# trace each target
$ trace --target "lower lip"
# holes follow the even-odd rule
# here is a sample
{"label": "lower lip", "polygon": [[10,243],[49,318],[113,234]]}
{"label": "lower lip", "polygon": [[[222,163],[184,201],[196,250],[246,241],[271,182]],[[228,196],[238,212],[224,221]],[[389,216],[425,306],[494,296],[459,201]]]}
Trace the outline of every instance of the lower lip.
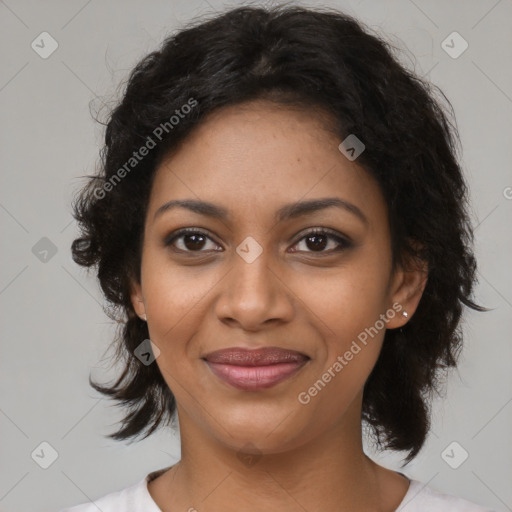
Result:
{"label": "lower lip", "polygon": [[239,366],[206,361],[213,373],[222,380],[234,387],[241,390],[252,391],[269,388],[290,377],[303,367],[307,361],[281,363],[264,366]]}

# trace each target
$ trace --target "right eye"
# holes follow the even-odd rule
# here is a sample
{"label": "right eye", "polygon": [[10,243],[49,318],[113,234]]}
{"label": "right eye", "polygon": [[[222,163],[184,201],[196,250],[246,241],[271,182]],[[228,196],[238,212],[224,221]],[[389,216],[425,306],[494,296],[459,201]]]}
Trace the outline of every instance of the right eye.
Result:
{"label": "right eye", "polygon": [[215,246],[219,247],[207,234],[207,233],[197,228],[183,228],[167,236],[164,241],[164,246],[171,246],[175,250],[183,252],[200,252],[219,251],[219,249],[212,248],[204,250],[201,250],[210,242]]}

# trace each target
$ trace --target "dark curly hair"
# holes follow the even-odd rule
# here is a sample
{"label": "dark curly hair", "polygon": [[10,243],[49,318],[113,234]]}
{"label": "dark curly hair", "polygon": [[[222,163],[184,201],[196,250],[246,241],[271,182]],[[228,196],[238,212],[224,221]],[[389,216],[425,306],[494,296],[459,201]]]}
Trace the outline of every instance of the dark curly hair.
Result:
{"label": "dark curly hair", "polygon": [[[175,399],[156,364],[144,365],[132,354],[141,341],[149,337],[147,325],[135,313],[130,299],[131,281],[139,282],[144,222],[154,173],[162,158],[176,148],[209,112],[256,98],[327,113],[340,140],[353,133],[367,146],[357,162],[378,181],[389,211],[393,261],[395,265],[415,256],[428,264],[428,281],[414,317],[401,329],[387,330],[380,356],[364,387],[362,418],[370,428],[379,447],[408,452],[407,462],[414,458],[424,444],[430,425],[430,405],[433,392],[440,392],[443,370],[456,366],[462,343],[460,321],[464,305],[479,311],[486,310],[472,301],[476,265],[472,250],[473,236],[467,209],[467,189],[457,158],[459,138],[450,102],[438,88],[400,65],[395,47],[351,17],[330,9],[310,9],[288,5],[270,8],[240,7],[194,24],[167,38],[158,50],[146,55],[131,72],[122,99],[109,113],[101,156],[101,171],[92,176],[73,202],[73,213],[82,233],[71,245],[75,263],[88,267],[97,266],[97,276],[108,302],[107,313],[120,324],[116,341],[116,361],[124,359],[124,369],[115,383],[107,387],[88,380],[96,390],[129,408],[120,429],[107,437],[120,440],[153,433],[160,424],[172,422],[176,406]],[[145,145],[145,157],[135,159],[134,152]]]}

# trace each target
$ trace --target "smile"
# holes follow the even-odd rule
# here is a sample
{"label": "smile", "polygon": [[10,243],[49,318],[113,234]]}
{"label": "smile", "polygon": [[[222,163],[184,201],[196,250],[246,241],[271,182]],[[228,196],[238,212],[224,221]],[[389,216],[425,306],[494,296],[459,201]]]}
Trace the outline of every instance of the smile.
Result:
{"label": "smile", "polygon": [[204,359],[209,368],[217,377],[235,388],[248,391],[255,391],[272,387],[295,374],[305,365],[310,358],[299,352],[272,347],[263,349],[251,350],[237,348],[221,350],[207,355]]}

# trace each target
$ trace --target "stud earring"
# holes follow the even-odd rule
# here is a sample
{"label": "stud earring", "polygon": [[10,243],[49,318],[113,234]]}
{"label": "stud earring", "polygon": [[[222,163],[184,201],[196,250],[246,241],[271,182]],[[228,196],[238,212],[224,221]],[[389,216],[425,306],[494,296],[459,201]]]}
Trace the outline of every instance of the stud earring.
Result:
{"label": "stud earring", "polygon": [[145,321],[147,321],[147,314],[142,314],[141,316],[141,320],[142,319]]}
{"label": "stud earring", "polygon": [[405,318],[408,318],[409,315],[408,314],[406,311],[403,311],[402,314]]}

